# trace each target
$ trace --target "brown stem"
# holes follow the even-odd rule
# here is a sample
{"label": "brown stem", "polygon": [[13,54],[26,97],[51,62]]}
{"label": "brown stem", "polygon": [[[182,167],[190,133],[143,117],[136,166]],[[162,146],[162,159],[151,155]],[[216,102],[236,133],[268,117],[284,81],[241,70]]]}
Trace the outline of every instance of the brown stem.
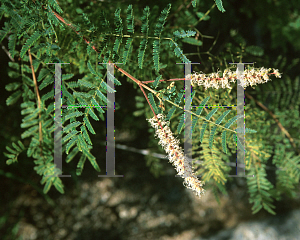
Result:
{"label": "brown stem", "polygon": [[[150,103],[148,98],[142,86],[140,85],[138,86],[142,89],[141,90],[143,93],[152,111],[156,119],[158,120],[157,115],[156,115],[154,110],[151,104]],[[160,124],[162,131],[163,129],[160,123],[159,122],[159,126]]]}
{"label": "brown stem", "polygon": [[39,137],[40,147],[42,142],[43,140],[42,135],[42,131],[41,114],[41,101],[38,89],[38,87],[35,74],[34,69],[32,62],[32,57],[30,53],[30,48],[28,51],[30,63],[32,74],[33,79],[35,87],[35,89],[37,97],[37,103],[39,110]]}

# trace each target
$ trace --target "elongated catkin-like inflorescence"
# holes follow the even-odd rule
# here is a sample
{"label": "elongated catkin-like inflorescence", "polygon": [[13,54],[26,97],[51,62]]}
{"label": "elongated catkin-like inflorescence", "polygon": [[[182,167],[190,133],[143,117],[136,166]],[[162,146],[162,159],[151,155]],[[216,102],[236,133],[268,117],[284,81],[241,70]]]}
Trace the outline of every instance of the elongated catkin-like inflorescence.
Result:
{"label": "elongated catkin-like inflorescence", "polygon": [[[169,127],[169,122],[164,121],[165,117],[161,114],[156,115],[158,116],[150,119],[147,119],[151,125],[156,131],[155,135],[160,139],[159,143],[164,149],[168,155],[169,160],[175,168],[179,175],[184,179],[183,185],[188,188],[193,190],[197,196],[201,197],[206,191],[201,187],[204,185],[204,182],[200,181],[195,174],[191,166],[185,158],[182,150],[179,144],[179,140],[174,138],[173,134]],[[161,124],[159,126],[158,120]]]}
{"label": "elongated catkin-like inflorescence", "polygon": [[[219,76],[219,72],[206,75],[207,74],[193,72],[190,77],[193,86],[197,85],[199,86],[203,85],[205,88],[205,90],[209,88],[213,88],[217,89],[222,88],[226,88],[231,89],[229,82],[235,82],[237,77],[237,73],[226,69],[225,70],[222,77]],[[243,79],[241,86],[245,88],[250,85],[251,86],[264,83],[270,80],[268,74],[272,69],[272,68],[267,69],[263,67],[259,69],[248,69],[244,70]],[[269,74],[274,74],[276,78],[281,78],[281,74],[279,73],[278,69],[273,69],[273,73]]]}

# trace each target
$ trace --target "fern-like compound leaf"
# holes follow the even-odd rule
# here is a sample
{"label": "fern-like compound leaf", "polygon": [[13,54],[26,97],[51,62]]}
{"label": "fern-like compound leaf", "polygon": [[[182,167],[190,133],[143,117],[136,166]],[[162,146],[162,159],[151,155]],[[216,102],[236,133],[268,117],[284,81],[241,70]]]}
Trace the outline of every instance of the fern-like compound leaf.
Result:
{"label": "fern-like compound leaf", "polygon": [[110,93],[116,92],[116,90],[112,89],[106,82],[102,81],[100,84],[100,85],[102,88]]}
{"label": "fern-like compound leaf", "polygon": [[[127,24],[127,30],[128,34],[134,34],[134,21],[132,5],[129,5],[127,9],[127,16],[126,20]],[[126,63],[129,57],[129,55],[132,50],[132,44],[133,38],[131,37],[129,37],[126,41],[125,49],[123,55],[123,64],[127,64]]]}
{"label": "fern-like compound leaf", "polygon": [[57,2],[58,1],[50,0],[49,2],[50,6],[52,6],[55,10],[57,12],[61,14],[62,12],[63,14],[63,10],[62,10]]}
{"label": "fern-like compound leaf", "polygon": [[77,130],[74,130],[69,133],[64,137],[63,136],[62,142],[66,142],[67,141],[76,135],[78,132]]}
{"label": "fern-like compound leaf", "polygon": [[3,27],[1,31],[0,29],[0,42],[4,41],[3,40],[6,36],[11,30],[13,27],[14,26],[11,26],[8,22],[4,22],[4,27]]}
{"label": "fern-like compound leaf", "polygon": [[92,89],[94,88],[94,85],[92,83],[82,79],[79,79],[78,82],[79,85],[82,86]]}
{"label": "fern-like compound leaf", "polygon": [[25,54],[29,49],[43,34],[40,30],[36,30],[32,35],[26,42],[23,46],[20,53],[20,57],[23,58]]}
{"label": "fern-like compound leaf", "polygon": [[191,63],[191,62],[183,53],[183,52],[180,48],[176,42],[172,41],[170,41],[170,47],[174,46],[173,45],[175,46],[174,51],[175,55],[180,58],[183,63]]}
{"label": "fern-like compound leaf", "polygon": [[76,174],[76,175],[80,176],[83,170],[84,164],[86,160],[87,156],[86,158],[86,155],[82,154],[79,161],[77,165]]}
{"label": "fern-like compound leaf", "polygon": [[79,136],[76,136],[72,137],[72,139],[67,143],[66,148],[66,153],[68,154],[67,161],[67,162],[71,161],[71,160],[75,155],[73,157],[71,156],[73,155],[69,156],[70,155],[69,153],[70,149],[74,146],[77,140],[77,137]]}
{"label": "fern-like compound leaf", "polygon": [[122,85],[121,82],[120,82],[109,72],[107,72],[108,80],[115,84],[116,85]]}
{"label": "fern-like compound leaf", "polygon": [[82,134],[79,134],[78,137],[78,141],[76,142],[80,142],[81,149],[83,152],[84,149],[87,150],[89,149],[89,146],[85,140]]}
{"label": "fern-like compound leaf", "polygon": [[21,97],[22,93],[22,91],[20,90],[18,90],[12,94],[7,98],[6,102],[7,106],[12,105],[17,102],[20,97]]}
{"label": "fern-like compound leaf", "polygon": [[157,88],[157,87],[160,82],[162,75],[159,75],[153,83],[153,87],[156,88]]}
{"label": "fern-like compound leaf", "polygon": [[86,115],[83,119],[87,128],[92,134],[96,134],[87,116]]}
{"label": "fern-like compound leaf", "polygon": [[147,7],[145,7],[143,11],[143,15],[141,19],[142,22],[141,31],[144,35],[145,37],[146,38],[142,40],[139,47],[138,60],[138,64],[140,69],[142,69],[145,55],[145,51],[147,47],[148,40],[149,22],[150,9],[147,5]]}
{"label": "fern-like compound leaf", "polygon": [[184,94],[185,91],[182,89],[181,89],[177,96],[175,100],[175,104],[179,105],[182,100],[182,98]]}
{"label": "fern-like compound leaf", "polygon": [[91,164],[94,168],[96,171],[100,172],[100,170],[99,166],[96,161],[96,159],[90,152],[85,149],[83,149],[83,153],[89,160]]}
{"label": "fern-like compound leaf", "polygon": [[240,140],[238,136],[237,136],[234,132],[233,137],[234,142],[236,142],[239,149],[242,151],[246,152],[246,150],[245,150],[243,145]]}
{"label": "fern-like compound leaf", "polygon": [[167,7],[162,11],[159,18],[158,17],[158,22],[156,23],[154,31],[154,35],[160,38],[160,36],[163,30],[165,22],[171,8],[171,4],[169,3]]}
{"label": "fern-like compound leaf", "polygon": [[247,46],[246,48],[245,46],[245,51],[250,54],[254,56],[263,56],[264,54],[264,49],[258,46]]}
{"label": "fern-like compound leaf", "polygon": [[11,164],[18,161],[18,157],[25,149],[25,148],[22,142],[19,139],[18,144],[17,146],[17,144],[13,142],[12,145],[13,149],[7,146],[6,145],[6,149],[9,153],[4,152],[3,154],[9,159],[6,162],[6,164],[10,165]]}
{"label": "fern-like compound leaf", "polygon": [[276,214],[273,209],[276,207],[272,204],[273,200],[269,192],[270,188],[271,189],[275,187],[268,181],[267,176],[265,168],[265,164],[261,164],[261,167],[256,166],[255,168],[251,168],[249,175],[254,175],[254,177],[248,177],[247,180],[248,190],[250,194],[250,198],[249,201],[250,203],[254,203],[252,207],[252,213],[254,214],[258,212],[262,207],[270,213],[274,215]]}
{"label": "fern-like compound leaf", "polygon": [[226,131],[223,131],[221,135],[222,143],[222,148],[224,153],[227,154],[226,138]]}
{"label": "fern-like compound leaf", "polygon": [[143,67],[143,64],[145,56],[145,52],[147,47],[148,40],[147,39],[143,39],[140,44],[139,48],[138,59],[138,64],[140,69],[144,68]]}
{"label": "fern-like compound leaf", "polygon": [[226,123],[224,127],[229,129],[230,126],[238,119],[245,116],[242,115],[237,115],[235,116]]}
{"label": "fern-like compound leaf", "polygon": [[14,58],[14,57],[16,53],[16,52],[15,48],[17,39],[17,35],[16,33],[12,33],[14,34],[10,35],[8,44],[8,48],[12,58]]}
{"label": "fern-like compound leaf", "polygon": [[73,122],[69,124],[65,127],[64,127],[63,131],[67,133],[68,132],[72,130],[77,129],[75,128],[81,124],[81,122],[75,121],[77,122]]}
{"label": "fern-like compound leaf", "polygon": [[[221,136],[222,140],[222,148],[225,154],[226,153],[227,155],[226,139],[226,131],[223,131]],[[226,123],[224,127],[229,129],[230,126],[238,119],[244,116],[242,115],[237,115],[235,116]],[[234,137],[234,142],[236,142],[236,140]]]}
{"label": "fern-like compound leaf", "polygon": [[[198,108],[195,113],[196,115],[200,116],[204,108],[205,107],[201,107],[201,106],[205,106],[208,101],[210,97],[206,97],[200,104]],[[199,119],[198,117],[192,116],[192,132],[196,131],[195,130],[195,127],[197,122]]]}
{"label": "fern-like compound leaf", "polygon": [[159,111],[157,107],[152,93],[148,93],[148,98],[151,105],[155,113],[158,114],[159,112]]}
{"label": "fern-like compound leaf", "polygon": [[193,36],[197,33],[194,31],[189,30],[185,32],[183,29],[180,33],[177,29],[175,32],[173,32],[174,35],[179,38],[184,38]]}
{"label": "fern-like compound leaf", "polygon": [[165,22],[170,10],[171,6],[171,4],[168,4],[168,5],[161,13],[157,23],[156,23],[154,31],[154,35],[158,37],[159,39],[154,40],[153,45],[153,60],[156,72],[157,70],[157,73],[160,69],[159,57],[160,47],[160,39],[162,31],[163,31]]}
{"label": "fern-like compound leaf", "polygon": [[98,89],[96,91],[96,95],[106,104],[107,103],[107,99],[103,93]]}
{"label": "fern-like compound leaf", "polygon": [[184,126],[184,121],[185,119],[184,112],[180,117],[179,123],[177,128],[178,134],[180,134]]}
{"label": "fern-like compound leaf", "polygon": [[[257,131],[253,129],[247,128],[245,128],[245,133],[256,133]],[[236,132],[239,133],[244,133],[244,128],[236,128]]]}
{"label": "fern-like compound leaf", "polygon": [[133,10],[132,5],[129,5],[127,9],[127,19],[126,17],[127,25],[127,30],[128,34],[133,34],[134,32],[134,21]]}
{"label": "fern-like compound leaf", "polygon": [[[202,144],[204,133],[205,132],[208,122],[206,121],[202,124],[201,129],[200,137],[200,141]],[[218,111],[218,108],[216,108],[211,111],[210,112],[205,118],[207,120],[211,120],[210,119],[215,112]]]}
{"label": "fern-like compound leaf", "polygon": [[197,0],[192,0],[192,5],[195,9],[197,2]]}
{"label": "fern-like compound leaf", "polygon": [[95,113],[92,108],[86,108],[86,113],[88,113],[94,120],[99,121],[99,119]]}
{"label": "fern-like compound leaf", "polygon": [[54,178],[53,183],[54,187],[62,194],[64,194],[64,187],[60,178],[59,177],[55,177],[57,178]]}
{"label": "fern-like compound leaf", "polygon": [[215,0],[215,2],[217,6],[217,7],[219,10],[220,11],[223,13],[224,11],[225,13],[225,9],[224,9],[222,4],[222,0]]}
{"label": "fern-like compound leaf", "polygon": [[122,20],[120,16],[121,9],[119,7],[115,12],[115,14],[114,23],[116,27],[115,32],[118,36],[117,35],[116,39],[114,43],[113,50],[113,55],[112,57],[114,62],[117,62],[119,58],[119,54],[118,56],[120,46],[122,42],[123,37],[123,25]]}
{"label": "fern-like compound leaf", "polygon": [[202,41],[194,38],[184,38],[182,41],[191,45],[200,46],[202,46],[203,42],[202,44]]}
{"label": "fern-like compound leaf", "polygon": [[[72,139],[68,144],[70,143],[70,147],[65,150],[67,150],[66,153],[68,154],[66,158],[66,162],[68,163],[72,160],[74,159],[74,158],[79,152],[78,148],[74,147],[76,148],[73,148],[71,152],[69,153],[70,148],[77,142],[77,136],[73,138],[76,140],[74,140]],[[68,145],[67,146],[68,148]]]}
{"label": "fern-like compound leaf", "polygon": [[[217,125],[215,126],[211,129],[211,130],[209,138],[209,148],[213,149],[212,148],[213,142],[215,134],[217,129]],[[218,124],[219,125],[231,110],[228,110],[226,111],[217,119],[216,124]]]}
{"label": "fern-like compound leaf", "polygon": [[89,93],[83,92],[73,92],[74,98],[75,96],[78,100],[83,101],[85,101],[81,99],[84,98],[82,99],[87,99],[91,98],[91,95]]}
{"label": "fern-like compound leaf", "polygon": [[68,101],[72,104],[76,103],[75,102],[75,100],[72,94],[69,93],[66,88],[65,84],[62,84],[61,87],[62,87],[62,91],[63,97],[66,97]]}
{"label": "fern-like compound leaf", "polygon": [[93,68],[90,62],[90,59],[87,63],[88,68],[92,74],[97,75],[95,76],[100,76],[98,74]]}
{"label": "fern-like compound leaf", "polygon": [[81,127],[81,131],[84,138],[87,142],[88,144],[92,145],[92,143],[88,133],[87,130],[83,124]]}
{"label": "fern-like compound leaf", "polygon": [[173,106],[168,112],[167,116],[166,117],[166,121],[169,121],[175,112],[177,108],[175,107],[177,106]]}
{"label": "fern-like compound leaf", "polygon": [[42,96],[41,101],[44,102],[48,100],[49,99],[51,99],[52,101],[54,94],[54,89],[53,89],[47,93],[46,94]]}
{"label": "fern-like compound leaf", "polygon": [[99,113],[104,113],[104,111],[95,99],[92,97],[91,100],[93,106],[96,107],[96,108]]}
{"label": "fern-like compound leaf", "polygon": [[160,59],[159,55],[160,41],[158,40],[154,40],[153,43],[153,61],[155,69],[158,72],[160,70],[159,65],[160,64],[159,59]]}

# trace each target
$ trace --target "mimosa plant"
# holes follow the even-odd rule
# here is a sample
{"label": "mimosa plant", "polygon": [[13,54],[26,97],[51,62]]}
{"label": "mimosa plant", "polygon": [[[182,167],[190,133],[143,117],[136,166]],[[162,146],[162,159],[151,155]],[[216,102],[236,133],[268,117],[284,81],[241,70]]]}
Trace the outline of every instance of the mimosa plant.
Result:
{"label": "mimosa plant", "polygon": [[[235,139],[238,130],[230,128],[238,118],[233,112],[225,111],[215,120],[217,108],[209,112],[204,108],[211,96],[210,105],[216,104],[217,100],[211,89],[220,90],[220,97],[228,100],[227,104],[234,104],[233,90],[237,75],[227,66],[221,76],[221,71],[209,74],[195,72],[189,76],[193,89],[191,99],[200,107],[195,111],[189,111],[192,115],[193,153],[201,155],[202,163],[193,163],[201,169],[195,171],[192,165],[184,164],[185,160],[183,149],[179,146],[180,140],[175,138],[172,131],[177,125],[177,133],[180,134],[184,126],[184,108],[180,105],[185,91],[176,89],[187,79],[176,76],[172,78],[166,67],[179,59],[184,63],[192,63],[181,50],[181,41],[198,46],[203,43],[199,39],[200,33],[194,26],[192,30],[184,30],[181,26],[173,32],[168,20],[171,4],[161,11],[157,18],[156,10],[152,16],[149,7],[145,7],[139,16],[134,17],[132,4],[126,10],[126,24],[127,34],[124,33],[124,24],[121,16],[123,9],[115,9],[113,17],[109,15],[111,7],[101,3],[102,8],[87,15],[80,6],[68,8],[67,4],[53,0],[6,1],[2,0],[1,13],[8,19],[0,33],[0,42],[7,37],[10,61],[10,77],[21,77],[21,81],[12,82],[6,86],[6,90],[15,92],[7,99],[7,105],[12,105],[22,97],[21,112],[24,116],[21,126],[27,130],[21,135],[21,139],[30,138],[30,144],[25,147],[21,140],[17,144],[13,143],[13,148],[7,146],[7,165],[17,162],[19,153],[26,150],[28,157],[34,159],[36,173],[42,176],[45,194],[49,191],[52,185],[60,192],[64,192],[62,181],[58,176],[59,172],[53,162],[53,114],[54,110],[53,101],[54,92],[53,83],[54,66],[45,64],[71,62],[68,72],[62,75],[62,103],[68,105],[100,106],[105,105],[107,100],[104,94],[111,90],[106,82],[106,68],[97,63],[114,63],[114,68],[139,87],[148,106],[136,115],[144,114],[155,131],[155,136],[159,138],[158,144],[162,146],[179,175],[184,178],[184,185],[192,190],[199,196],[204,194],[204,182],[213,181],[213,185],[223,192],[229,168],[224,162],[229,161],[228,146],[232,154],[236,151],[236,142],[227,140],[226,131]],[[63,151],[67,154],[66,163],[79,155],[78,172],[80,176],[87,158],[97,171],[101,171],[92,152],[93,145],[89,135],[96,134],[89,118],[99,121],[99,116],[103,122],[105,110],[96,107],[98,114],[91,108],[73,108],[63,113],[62,124],[64,128]],[[248,180],[250,199],[254,204],[253,211],[257,213],[262,207],[274,214],[272,200],[279,195],[270,190],[274,187],[266,178],[264,163],[272,154],[258,138],[246,136],[247,161],[247,170],[256,177]],[[278,69],[250,68],[244,71],[242,86],[245,87],[268,82],[271,74],[278,78],[282,77]],[[294,185],[300,180],[299,167],[295,171],[292,166],[299,162],[299,156],[291,162],[283,164],[290,177],[289,182]],[[207,20],[210,12],[216,5],[205,13],[197,12],[198,22]],[[67,81],[75,77],[74,73],[84,74],[83,78],[76,81]],[[221,1],[215,0],[219,11],[225,12]],[[247,112],[251,111],[251,120],[255,113],[246,105],[246,121],[248,117]],[[223,127],[221,123],[227,115],[231,117]],[[135,34],[136,25],[140,26],[141,34]],[[206,128],[209,122],[210,135],[206,136]],[[121,85],[121,81],[114,78],[115,85]],[[203,110],[208,114],[204,117],[200,116]],[[89,9],[97,5],[93,0]],[[222,134],[222,139],[216,132],[217,128]],[[202,181],[197,178],[197,174],[202,174]],[[246,133],[253,132],[250,128],[246,128]],[[111,26],[110,21],[114,21],[115,29]],[[281,167],[282,162],[277,161],[277,166]],[[195,0],[191,4],[196,9]],[[123,63],[122,68],[116,63]],[[46,177],[50,174],[57,177]],[[64,14],[64,8],[69,10]],[[150,40],[154,46],[149,46]],[[19,51],[16,46],[22,46]],[[254,116],[259,119],[264,116]],[[162,37],[163,32],[168,36]],[[186,15],[193,15],[187,11]],[[157,91],[158,86],[163,87]],[[78,119],[83,116],[83,120]]]}

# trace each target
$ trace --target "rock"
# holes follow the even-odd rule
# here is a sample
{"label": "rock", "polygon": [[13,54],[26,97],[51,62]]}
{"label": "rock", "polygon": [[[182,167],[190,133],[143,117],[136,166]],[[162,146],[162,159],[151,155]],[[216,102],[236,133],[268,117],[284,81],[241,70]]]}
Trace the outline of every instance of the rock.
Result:
{"label": "rock", "polygon": [[300,209],[296,209],[284,214],[279,214],[276,216],[272,216],[262,220],[244,222],[239,224],[234,228],[221,231],[214,235],[204,238],[199,237],[192,240],[196,240],[252,240],[271,240],[300,240]]}

